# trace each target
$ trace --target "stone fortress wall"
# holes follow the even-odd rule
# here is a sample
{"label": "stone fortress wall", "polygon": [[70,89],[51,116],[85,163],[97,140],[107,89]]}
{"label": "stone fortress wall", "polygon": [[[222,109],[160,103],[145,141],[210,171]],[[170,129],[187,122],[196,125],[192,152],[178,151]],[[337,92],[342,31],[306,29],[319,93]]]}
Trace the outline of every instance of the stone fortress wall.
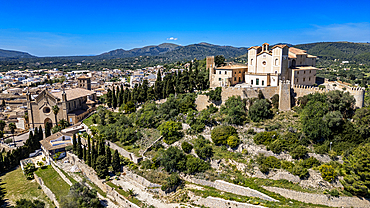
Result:
{"label": "stone fortress wall", "polygon": [[[331,85],[336,84],[341,87],[335,87],[330,89],[311,86],[297,85],[292,85],[286,81],[280,81],[279,86],[259,87],[222,87],[221,100],[222,98],[222,104],[225,104],[226,100],[230,97],[235,96],[239,96],[243,99],[253,98],[257,98],[260,90],[266,99],[270,100],[273,95],[278,94],[279,96],[279,110],[285,111],[290,109],[294,104],[294,100],[295,101],[300,97],[317,92],[322,93],[328,92],[334,90],[344,90],[341,88],[346,88],[345,92],[349,92],[352,96],[353,95],[356,101],[355,106],[357,108],[363,107],[364,103],[365,90],[360,87],[350,87],[346,85],[341,84],[337,82],[333,83],[325,83]],[[212,103],[208,101],[208,96],[204,95],[199,95],[196,100],[197,110],[207,109],[205,108]]]}

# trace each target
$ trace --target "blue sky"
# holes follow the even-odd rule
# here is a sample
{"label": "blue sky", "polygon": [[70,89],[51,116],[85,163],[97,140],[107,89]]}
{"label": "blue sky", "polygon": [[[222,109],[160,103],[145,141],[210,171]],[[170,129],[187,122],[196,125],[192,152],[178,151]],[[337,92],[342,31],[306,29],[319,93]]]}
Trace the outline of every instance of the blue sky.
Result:
{"label": "blue sky", "polygon": [[370,1],[328,1],[324,0],[316,1],[231,1],[191,1],[115,1],[111,0],[85,1],[54,0],[22,1],[0,0],[0,48],[4,49],[25,51],[38,56],[85,55],[98,54],[118,48],[128,49],[167,42],[183,45],[204,42],[221,45],[230,45],[240,47],[248,47],[254,45],[261,45],[264,41],[272,44],[280,42],[296,44],[323,41],[339,41],[370,42]]}

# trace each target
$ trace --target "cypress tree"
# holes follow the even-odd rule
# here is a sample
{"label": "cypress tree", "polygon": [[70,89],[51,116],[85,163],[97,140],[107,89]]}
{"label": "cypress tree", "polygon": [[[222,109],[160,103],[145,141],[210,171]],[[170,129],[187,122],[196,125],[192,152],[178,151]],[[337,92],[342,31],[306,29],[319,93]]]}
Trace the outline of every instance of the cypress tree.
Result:
{"label": "cypress tree", "polygon": [[109,88],[107,91],[106,98],[106,103],[110,109],[111,106],[112,107],[113,98],[112,97],[112,92]]}
{"label": "cypress tree", "polygon": [[156,98],[159,99],[163,98],[162,97],[162,82],[161,73],[159,69],[158,69],[156,82],[155,83],[154,89]]}
{"label": "cypress tree", "polygon": [[50,125],[47,121],[45,127],[45,138],[46,138],[50,136],[51,136],[51,132]]}
{"label": "cypress tree", "polygon": [[33,136],[39,141],[39,130],[36,126],[34,130]]}
{"label": "cypress tree", "polygon": [[121,168],[119,154],[117,150],[116,149],[113,155],[113,160],[112,165],[114,172],[119,172]]}
{"label": "cypress tree", "polygon": [[73,147],[73,153],[76,154],[77,149],[77,145],[76,134],[73,134],[73,141],[72,139]]}
{"label": "cypress tree", "polygon": [[112,161],[111,155],[111,151],[109,147],[106,147],[106,152],[105,150],[106,154],[106,161],[108,168],[111,164],[111,159]]}
{"label": "cypress tree", "polygon": [[115,109],[117,106],[117,99],[114,86],[111,88],[113,89],[112,94],[112,107]]}
{"label": "cypress tree", "polygon": [[90,138],[88,135],[88,145],[87,158],[87,162],[88,166],[92,167],[91,166],[91,147]]}
{"label": "cypress tree", "polygon": [[41,126],[40,124],[38,131],[39,131],[38,134],[38,139],[39,141],[43,140],[44,136],[43,138],[43,131]]}
{"label": "cypress tree", "polygon": [[83,159],[85,162],[86,164],[87,159],[87,155],[86,148],[84,145],[83,150]]}
{"label": "cypress tree", "polygon": [[79,134],[78,139],[77,145],[78,143],[77,150],[77,155],[79,159],[82,159],[83,157],[83,153],[81,139]]}
{"label": "cypress tree", "polygon": [[94,170],[95,168],[95,162],[97,157],[96,150],[95,142],[93,139],[92,144],[92,146],[91,159],[92,157],[91,162],[91,166]]}
{"label": "cypress tree", "polygon": [[35,138],[35,137],[32,131],[29,132],[29,137],[27,141],[26,140],[26,145],[27,145],[30,151],[31,152],[35,147],[35,142],[34,144]]}
{"label": "cypress tree", "polygon": [[101,140],[99,142],[99,148],[98,152],[99,150],[98,154],[100,157],[100,155],[104,156],[105,154],[105,147],[104,142],[105,141]]}
{"label": "cypress tree", "polygon": [[5,172],[3,160],[3,156],[4,155],[0,154],[0,173],[1,173]]}

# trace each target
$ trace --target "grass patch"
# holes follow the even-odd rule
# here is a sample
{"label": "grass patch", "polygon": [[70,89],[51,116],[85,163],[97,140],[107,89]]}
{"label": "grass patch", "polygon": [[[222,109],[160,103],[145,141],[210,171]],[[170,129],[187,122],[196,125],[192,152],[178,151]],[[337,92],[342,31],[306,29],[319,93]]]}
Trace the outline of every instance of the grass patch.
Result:
{"label": "grass patch", "polygon": [[48,166],[44,169],[39,169],[35,172],[37,175],[37,176],[41,177],[44,182],[44,183],[55,195],[59,203],[61,199],[64,196],[68,195],[70,188],[70,187],[60,176],[51,166]]}
{"label": "grass patch", "polygon": [[132,197],[130,196],[128,191],[125,191],[118,186],[114,184],[111,182],[107,182],[107,185],[111,186],[113,188],[126,199],[135,204],[139,206],[140,207],[144,207],[145,204],[139,200],[135,197]]}
{"label": "grass patch", "polygon": [[114,143],[116,144],[120,147],[130,152],[135,154],[135,156],[139,157],[141,156],[139,152],[140,150],[140,149],[139,145],[134,146],[136,145],[133,144],[129,145],[124,145],[120,142],[118,141]]}
{"label": "grass patch", "polygon": [[222,149],[224,148],[221,146],[212,145],[213,151],[214,151],[214,155],[213,158],[216,159],[231,159],[237,162],[244,163],[246,163],[246,160],[244,158],[242,153],[231,152],[226,149]]}
{"label": "grass patch", "polygon": [[92,120],[92,116],[94,115],[91,115],[91,116],[83,121],[84,124],[88,126],[90,126],[94,124]]}
{"label": "grass patch", "polygon": [[0,177],[0,189],[4,197],[5,202],[9,202],[11,205],[15,205],[15,201],[22,199],[34,200],[37,199],[44,202],[46,206],[44,207],[54,207],[53,204],[47,196],[43,192],[39,185],[35,180],[27,180],[20,167],[12,171],[6,173]]}

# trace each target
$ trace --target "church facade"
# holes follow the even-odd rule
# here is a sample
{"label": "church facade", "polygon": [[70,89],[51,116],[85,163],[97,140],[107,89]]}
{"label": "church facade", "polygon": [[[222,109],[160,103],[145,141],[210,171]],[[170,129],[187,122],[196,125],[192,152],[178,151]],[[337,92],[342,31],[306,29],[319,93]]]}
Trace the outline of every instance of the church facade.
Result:
{"label": "church facade", "polygon": [[[27,92],[27,103],[30,128],[33,129],[36,127],[42,126],[44,129],[47,122],[53,126],[58,122],[63,119],[67,121],[72,125],[77,123],[83,119],[87,114],[91,112],[95,109],[95,105],[97,98],[95,92],[86,89],[80,88],[75,88],[52,93],[46,90],[42,91],[35,99],[32,99],[31,94]],[[53,111],[53,106],[58,106],[59,110],[56,116]]]}

